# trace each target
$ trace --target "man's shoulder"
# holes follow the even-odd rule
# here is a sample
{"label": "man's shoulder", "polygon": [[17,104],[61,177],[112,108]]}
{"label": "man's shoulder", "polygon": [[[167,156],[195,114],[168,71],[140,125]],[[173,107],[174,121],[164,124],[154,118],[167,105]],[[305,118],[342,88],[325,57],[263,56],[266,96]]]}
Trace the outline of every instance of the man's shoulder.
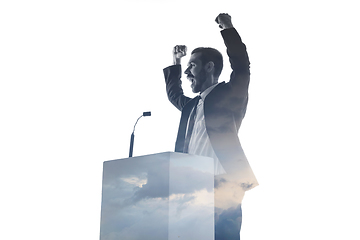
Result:
{"label": "man's shoulder", "polygon": [[210,95],[211,93],[224,91],[228,89],[229,82],[221,81],[223,82],[218,83],[211,91],[209,94]]}
{"label": "man's shoulder", "polygon": [[218,83],[207,95],[205,101],[209,102],[209,99],[211,99],[210,102],[214,101],[216,102],[221,100],[222,99],[227,98],[227,95],[228,97],[231,90],[231,87],[230,87],[228,82],[223,82],[225,81]]}

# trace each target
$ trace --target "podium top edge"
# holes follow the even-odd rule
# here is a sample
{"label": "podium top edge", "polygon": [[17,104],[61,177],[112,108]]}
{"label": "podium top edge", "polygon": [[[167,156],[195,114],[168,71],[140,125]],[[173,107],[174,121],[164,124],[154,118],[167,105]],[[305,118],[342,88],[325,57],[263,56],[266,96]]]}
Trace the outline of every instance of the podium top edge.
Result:
{"label": "podium top edge", "polygon": [[194,156],[204,158],[206,158],[213,159],[209,157],[195,155],[184,153],[168,151],[167,152],[163,152],[151,154],[145,155],[136,156],[128,158],[115,159],[111,160],[105,160],[104,163],[107,162],[120,160],[133,159],[146,157],[158,155],[159,157],[162,156],[168,155],[185,156]]}

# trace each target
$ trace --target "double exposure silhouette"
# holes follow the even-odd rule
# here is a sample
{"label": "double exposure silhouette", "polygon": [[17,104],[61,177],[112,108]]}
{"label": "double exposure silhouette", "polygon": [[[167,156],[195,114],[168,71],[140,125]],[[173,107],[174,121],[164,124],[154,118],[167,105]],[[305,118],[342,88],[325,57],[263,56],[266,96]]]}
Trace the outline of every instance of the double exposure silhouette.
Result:
{"label": "double exposure silhouette", "polygon": [[223,60],[220,52],[212,48],[197,48],[192,51],[188,65],[184,72],[191,83],[192,91],[200,95],[192,99],[184,95],[181,78],[182,73],[181,66],[181,58],[186,55],[187,49],[186,45],[178,45],[173,48],[173,65],[163,69],[166,85],[167,94],[171,103],[182,112],[176,142],[175,151],[197,155],[212,157],[215,161],[215,240],[223,239],[232,240],[240,239],[239,235],[242,219],[241,203],[246,191],[255,187],[258,183],[244,153],[238,137],[238,132],[246,112],[248,100],[248,89],[250,78],[250,64],[246,48],[237,31],[232,25],[231,16],[227,14],[219,14],[215,20],[219,25],[224,42],[226,46],[232,70],[229,82],[217,82],[223,66]]}
{"label": "double exposure silhouette", "polygon": [[173,105],[182,112],[175,147],[175,152],[171,152],[105,162],[104,166],[100,240],[130,239],[166,239],[239,240],[242,221],[242,202],[245,192],[259,185],[240,144],[238,132],[246,112],[248,100],[248,89],[250,78],[250,64],[246,47],[232,24],[230,14],[219,14],[215,20],[219,24],[232,70],[229,82],[218,82],[223,66],[223,56],[217,49],[200,47],[192,51],[185,73],[191,84],[192,91],[199,94],[194,98],[186,97],[181,86],[182,80],[181,58],[186,55],[187,48],[183,45],[176,45],[173,50],[173,64],[163,70],[168,98]]}

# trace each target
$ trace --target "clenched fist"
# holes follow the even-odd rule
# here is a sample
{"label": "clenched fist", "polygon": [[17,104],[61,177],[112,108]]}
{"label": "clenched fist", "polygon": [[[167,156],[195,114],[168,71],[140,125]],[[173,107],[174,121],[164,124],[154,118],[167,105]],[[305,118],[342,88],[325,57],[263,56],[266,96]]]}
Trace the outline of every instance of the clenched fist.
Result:
{"label": "clenched fist", "polygon": [[215,20],[216,22],[217,23],[218,23],[220,28],[223,29],[232,28],[233,26],[231,20],[231,16],[228,14],[226,13],[222,13],[218,15]]}
{"label": "clenched fist", "polygon": [[180,64],[181,60],[182,57],[186,56],[187,48],[185,45],[176,45],[173,50],[173,55],[174,65],[179,64]]}

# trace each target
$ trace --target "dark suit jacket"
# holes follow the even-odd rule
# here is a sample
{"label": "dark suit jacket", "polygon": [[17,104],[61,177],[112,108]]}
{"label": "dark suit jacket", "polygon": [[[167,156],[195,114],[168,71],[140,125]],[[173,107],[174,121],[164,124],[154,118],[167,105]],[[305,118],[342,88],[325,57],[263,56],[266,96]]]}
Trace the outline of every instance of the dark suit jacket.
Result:
{"label": "dark suit jacket", "polygon": [[[247,184],[246,190],[258,185],[255,177],[249,165],[240,143],[238,136],[238,131],[246,112],[248,97],[248,89],[250,77],[249,65],[250,64],[246,48],[235,28],[231,28],[221,31],[227,50],[232,70],[229,83],[221,82],[209,93],[204,102],[204,112],[206,129],[213,148],[227,175],[231,175],[233,179],[240,179]],[[183,152],[186,128],[189,115],[194,106],[194,99],[184,96],[181,84],[181,65],[174,65],[163,69],[164,73],[168,97],[171,103],[182,112],[175,149],[176,152]]]}

